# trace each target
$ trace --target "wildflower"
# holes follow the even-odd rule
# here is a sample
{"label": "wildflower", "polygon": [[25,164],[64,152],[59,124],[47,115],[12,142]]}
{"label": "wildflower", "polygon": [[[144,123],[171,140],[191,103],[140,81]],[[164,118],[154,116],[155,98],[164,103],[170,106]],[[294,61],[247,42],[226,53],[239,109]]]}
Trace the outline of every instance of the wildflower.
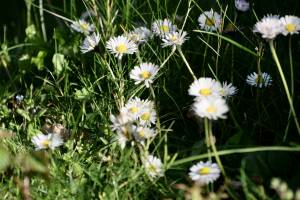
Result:
{"label": "wildflower", "polygon": [[266,40],[271,40],[275,39],[278,34],[282,33],[283,30],[282,23],[281,23],[278,15],[268,15],[264,17],[259,21],[255,24],[253,32],[257,32],[261,34],[263,38],[268,39]]}
{"label": "wildflower", "polygon": [[138,27],[140,28],[136,28],[132,31],[127,34],[127,38],[128,38],[132,41],[138,44],[141,44],[147,41],[152,35],[151,31],[148,28],[144,27]]}
{"label": "wildflower", "polygon": [[282,24],[283,28],[282,30],[282,34],[286,36],[286,35],[291,34],[291,35],[294,34],[298,34],[300,29],[300,18],[295,16],[287,16],[289,15],[282,17],[281,16],[280,20]]}
{"label": "wildflower", "polygon": [[150,126],[151,124],[155,124],[157,116],[156,112],[154,108],[154,105],[152,101],[145,101],[143,104],[140,115],[138,119],[139,120],[139,124],[143,126]]}
{"label": "wildflower", "polygon": [[262,74],[256,74],[258,73],[254,72],[249,75],[248,75],[246,79],[246,83],[250,85],[251,86],[260,87],[258,88],[266,87],[270,86],[272,83],[272,78],[268,73],[264,72],[260,73]]}
{"label": "wildflower", "polygon": [[15,100],[16,98],[17,103],[19,104],[24,100],[24,96],[22,95],[16,95]]}
{"label": "wildflower", "polygon": [[207,31],[216,31],[220,29],[222,24],[222,20],[220,15],[212,9],[210,11],[206,11],[201,14],[198,19],[199,24],[201,29],[203,29]]}
{"label": "wildflower", "polygon": [[165,37],[166,34],[175,32],[177,30],[177,26],[172,23],[169,19],[166,19],[162,20],[161,19],[154,21],[152,24],[152,30],[156,35],[161,37],[161,38]]}
{"label": "wildflower", "polygon": [[124,107],[125,108],[121,108],[125,111],[123,112],[126,112],[128,117],[130,117],[130,119],[135,120],[139,117],[143,106],[144,101],[137,97],[134,98],[129,100]]}
{"label": "wildflower", "polygon": [[133,133],[135,140],[143,142],[145,140],[151,138],[155,136],[155,131],[151,128],[147,127],[143,127],[141,126],[136,128],[134,134]]}
{"label": "wildflower", "polygon": [[51,133],[47,135],[45,135],[41,133],[33,137],[31,141],[32,141],[36,148],[36,150],[47,149],[49,148],[53,150],[57,147],[62,145],[63,143],[63,141],[60,135]]}
{"label": "wildflower", "polygon": [[139,66],[135,66],[133,70],[131,70],[130,74],[130,78],[134,80],[135,80],[135,84],[139,84],[143,82],[144,83],[146,87],[150,87],[148,86],[153,83],[153,80],[158,71],[158,66],[154,64],[150,63],[143,63]]}
{"label": "wildflower", "polygon": [[145,169],[149,176],[153,178],[158,177],[162,177],[164,172],[163,171],[163,167],[162,163],[160,159],[154,156],[150,155],[144,160],[144,165]]}
{"label": "wildflower", "polygon": [[217,164],[215,163],[211,163],[211,161],[204,162],[200,161],[200,162],[192,166],[190,169],[189,175],[192,180],[201,185],[206,184],[213,182],[219,178],[220,174],[220,170]]}
{"label": "wildflower", "polygon": [[71,24],[71,28],[78,32],[82,33],[86,35],[88,35],[95,30],[95,26],[94,25],[89,23],[84,20],[78,20],[80,21],[75,21]]}
{"label": "wildflower", "polygon": [[249,2],[245,0],[235,0],[235,6],[237,10],[245,12],[245,11],[249,10]]}
{"label": "wildflower", "polygon": [[164,48],[168,46],[181,46],[188,38],[185,36],[187,35],[186,31],[180,31],[178,32],[167,33],[165,37],[165,38],[162,39],[163,43],[162,42],[162,47]]}
{"label": "wildflower", "polygon": [[122,110],[121,111],[119,114],[120,115],[114,116],[115,115],[110,115],[110,119],[112,123],[111,128],[114,131],[118,131],[122,132],[122,127],[126,126],[127,124],[131,123],[131,119],[128,116],[127,112],[126,112]]}
{"label": "wildflower", "polygon": [[213,97],[209,98],[202,99],[199,101],[194,102],[192,107],[196,115],[197,115],[202,118],[204,118],[204,117],[209,119],[216,120],[219,118],[223,118],[222,119],[226,118],[225,113],[229,111],[229,109],[224,99],[220,97]]}
{"label": "wildflower", "polygon": [[190,86],[188,91],[189,95],[194,96],[199,99],[205,98],[213,96],[217,96],[221,95],[218,93],[220,92],[222,88],[220,83],[215,80],[211,78],[202,77],[197,80],[194,81]]}
{"label": "wildflower", "polygon": [[86,53],[95,49],[98,44],[100,40],[100,36],[99,34],[94,32],[94,33],[89,36],[86,37],[81,47],[81,51],[82,53]]}
{"label": "wildflower", "polygon": [[124,149],[128,140],[129,142],[132,138],[132,134],[135,130],[135,127],[131,124],[127,124],[121,127],[117,130],[117,139],[119,146],[120,144],[121,149]]}
{"label": "wildflower", "polygon": [[236,94],[238,89],[234,86],[233,87],[232,83],[227,84],[227,82],[223,82],[221,89],[219,92],[220,96],[227,98],[225,97],[230,97]]}
{"label": "wildflower", "polygon": [[121,59],[124,54],[132,54],[136,52],[137,50],[137,45],[132,41],[127,38],[128,37],[122,36],[117,36],[119,37],[114,37],[110,38],[106,45],[106,47],[113,55],[114,53],[116,58]]}

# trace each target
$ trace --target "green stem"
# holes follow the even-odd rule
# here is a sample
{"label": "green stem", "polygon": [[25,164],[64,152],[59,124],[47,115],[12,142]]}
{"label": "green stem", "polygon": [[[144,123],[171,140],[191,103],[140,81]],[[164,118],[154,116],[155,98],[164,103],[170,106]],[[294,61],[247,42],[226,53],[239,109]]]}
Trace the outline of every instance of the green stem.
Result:
{"label": "green stem", "polygon": [[187,67],[189,71],[194,79],[194,80],[198,80],[197,79],[189,64],[186,59],[183,53],[182,52],[181,48],[179,47],[177,47],[179,53]]}
{"label": "green stem", "polygon": [[[292,50],[292,44],[291,37],[290,35],[289,42],[289,55],[290,71],[290,80],[291,96],[293,100],[294,94],[294,71],[293,67]],[[285,141],[288,133],[290,122],[290,120],[292,113],[290,108],[288,119],[287,125],[285,130],[285,134],[283,138],[283,142]]]}
{"label": "green stem", "polygon": [[42,32],[44,41],[45,41],[46,43],[47,39],[45,24],[44,18],[43,5],[43,0],[39,0],[39,9],[41,24]]}
{"label": "green stem", "polygon": [[290,109],[293,115],[294,120],[299,136],[300,134],[300,127],[297,118],[295,110],[293,104],[292,98],[290,94],[286,80],[284,74],[282,70],[282,68],[275,50],[273,41],[272,39],[269,43],[272,55],[278,69],[286,94],[288,101],[290,105]]}

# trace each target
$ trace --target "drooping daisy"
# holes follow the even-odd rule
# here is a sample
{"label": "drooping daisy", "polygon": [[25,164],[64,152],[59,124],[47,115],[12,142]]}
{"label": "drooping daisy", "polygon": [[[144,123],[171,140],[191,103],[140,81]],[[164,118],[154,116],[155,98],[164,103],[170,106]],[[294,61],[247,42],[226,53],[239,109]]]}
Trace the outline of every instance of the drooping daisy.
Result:
{"label": "drooping daisy", "polygon": [[158,177],[162,177],[164,173],[163,166],[163,165],[160,159],[154,156],[150,155],[149,156],[148,155],[144,161],[144,166],[146,171],[149,176],[153,178]]}
{"label": "drooping daisy", "polygon": [[94,25],[89,23],[84,20],[79,19],[81,20],[77,21],[75,21],[71,24],[71,28],[78,32],[82,33],[86,35],[88,35],[95,30],[95,26]]}
{"label": "drooping daisy", "polygon": [[139,84],[143,82],[144,83],[146,87],[150,87],[148,86],[153,83],[153,79],[157,73],[158,71],[158,66],[152,63],[143,63],[139,66],[135,66],[134,69],[132,69],[130,73],[130,78],[134,80],[135,80],[135,84]]}
{"label": "drooping daisy", "polygon": [[178,31],[180,32],[175,31],[177,32],[167,33],[165,37],[165,38],[162,39],[163,43],[162,42],[162,47],[164,48],[168,46],[181,46],[188,38],[185,36],[187,35],[186,31]]}
{"label": "drooping daisy", "polygon": [[227,84],[227,82],[223,82],[221,89],[219,92],[220,94],[220,96],[225,97],[225,98],[230,97],[236,94],[238,90],[235,86],[232,85],[232,83]]}
{"label": "drooping daisy", "polygon": [[219,96],[219,90],[220,92],[222,88],[220,83],[217,81],[211,78],[202,77],[197,80],[194,81],[190,86],[188,91],[189,95],[194,96],[199,99],[205,98],[213,96]]}
{"label": "drooping daisy", "polygon": [[143,127],[141,126],[136,128],[134,133],[133,133],[135,140],[142,142],[143,141],[147,139],[151,138],[155,136],[155,132],[154,129],[147,127]]}
{"label": "drooping daisy", "polygon": [[298,34],[300,30],[300,18],[295,16],[291,16],[287,15],[288,16],[281,17],[280,20],[282,24],[283,27],[282,34],[286,36],[286,35],[291,34],[291,35],[294,34]]}
{"label": "drooping daisy", "polygon": [[106,48],[119,59],[121,59],[124,54],[132,54],[136,52],[137,50],[137,44],[126,37],[124,36],[117,36],[119,37],[114,37],[110,38],[108,42],[106,44]]}
{"label": "drooping daisy", "polygon": [[283,29],[283,27],[278,15],[268,15],[264,17],[261,20],[256,23],[254,27],[253,32],[257,32],[261,34],[263,38],[268,39],[266,40],[271,40],[275,39],[278,34],[282,33]]}
{"label": "drooping daisy", "polygon": [[216,120],[219,118],[225,119],[226,117],[225,112],[226,114],[229,110],[228,106],[227,106],[226,102],[223,98],[219,97],[211,97],[209,98],[205,98],[195,102],[194,103],[192,107],[196,115],[202,118],[207,118],[211,120]]}
{"label": "drooping daisy", "polygon": [[250,86],[254,86],[259,88],[266,87],[270,86],[272,83],[272,78],[268,73],[264,72],[260,73],[262,74],[256,74],[258,73],[254,72],[249,75],[248,75],[246,79],[246,83],[250,85]]}
{"label": "drooping daisy", "polygon": [[152,30],[154,34],[162,38],[165,37],[166,34],[174,32],[177,30],[177,26],[173,24],[170,20],[165,18],[164,20],[159,19],[159,20],[154,21],[152,24]]}
{"label": "drooping daisy", "polygon": [[220,30],[222,24],[222,20],[220,15],[212,9],[210,11],[206,11],[201,14],[198,19],[199,24],[201,29],[208,31],[215,31]]}
{"label": "drooping daisy", "polygon": [[87,36],[83,42],[82,46],[81,47],[81,51],[82,53],[86,53],[95,49],[95,48],[99,43],[100,39],[100,35],[99,34],[94,32],[94,33],[89,36]]}
{"label": "drooping daisy", "polygon": [[150,30],[148,28],[144,27],[137,27],[139,28],[135,28],[132,32],[131,30],[127,35],[128,38],[134,42],[138,44],[141,44],[145,42],[150,38],[151,38],[152,34]]}
{"label": "drooping daisy", "polygon": [[51,133],[47,135],[45,135],[41,133],[33,137],[31,141],[35,146],[37,151],[38,150],[45,149],[49,149],[53,150],[57,147],[62,145],[63,143],[63,141],[59,134],[53,134]]}
{"label": "drooping daisy", "polygon": [[220,170],[217,164],[215,163],[211,163],[211,161],[204,162],[200,161],[200,162],[194,165],[190,168],[189,176],[191,179],[197,183],[202,185],[207,184],[213,182],[219,178],[220,174]]}
{"label": "drooping daisy", "polygon": [[237,10],[245,12],[245,11],[249,10],[250,5],[248,1],[244,0],[235,0],[235,6]]}

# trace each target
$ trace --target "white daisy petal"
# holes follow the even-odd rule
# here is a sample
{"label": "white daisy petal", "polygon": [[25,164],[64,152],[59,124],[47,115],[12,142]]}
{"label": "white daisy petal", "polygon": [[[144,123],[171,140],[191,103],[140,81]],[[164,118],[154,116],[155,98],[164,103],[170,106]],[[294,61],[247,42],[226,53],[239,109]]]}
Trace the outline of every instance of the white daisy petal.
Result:
{"label": "white daisy petal", "polygon": [[266,87],[270,86],[272,83],[272,78],[268,73],[264,72],[260,73],[262,74],[256,74],[258,73],[254,72],[249,75],[248,75],[246,79],[246,83],[250,85],[250,86],[254,86],[259,88]]}
{"label": "white daisy petal", "polygon": [[132,31],[131,31],[126,35],[129,40],[131,40],[136,43],[139,44],[145,43],[148,39],[152,37],[152,33],[151,32],[148,28],[144,27],[138,27],[140,28],[136,28]]}
{"label": "white daisy petal", "polygon": [[162,39],[163,43],[162,42],[162,47],[164,48],[168,46],[181,46],[188,38],[186,37],[187,33],[184,31],[180,31],[178,32],[167,33],[165,37],[165,38]]}
{"label": "white daisy petal", "polygon": [[227,98],[232,96],[236,94],[238,90],[235,86],[232,85],[232,83],[227,84],[227,82],[223,82],[221,90],[219,91],[220,95],[221,96]]}
{"label": "white daisy petal", "polygon": [[95,49],[95,48],[98,44],[100,40],[100,35],[98,33],[95,33],[91,34],[92,35],[86,37],[81,47],[81,51],[82,53],[86,53]]}

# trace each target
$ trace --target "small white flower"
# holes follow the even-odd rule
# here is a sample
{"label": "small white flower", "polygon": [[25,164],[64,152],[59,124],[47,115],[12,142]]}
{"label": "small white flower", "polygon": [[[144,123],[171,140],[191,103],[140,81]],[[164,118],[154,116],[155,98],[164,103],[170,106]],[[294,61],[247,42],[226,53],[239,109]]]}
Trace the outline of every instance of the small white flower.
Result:
{"label": "small white flower", "polygon": [[264,17],[261,20],[256,23],[254,27],[253,32],[257,32],[261,34],[263,38],[268,39],[266,40],[271,40],[275,39],[277,35],[283,32],[283,27],[278,15],[268,15]]}
{"label": "small white flower", "polygon": [[254,72],[249,75],[248,75],[246,79],[246,83],[250,85],[251,86],[260,87],[258,88],[266,87],[270,86],[272,83],[272,78],[268,73],[264,72],[260,73],[262,74],[256,74],[258,73]]}
{"label": "small white flower", "polygon": [[117,131],[117,139],[119,146],[120,144],[121,149],[124,149],[126,145],[127,141],[131,141],[132,139],[132,135],[135,131],[136,127],[131,124],[126,124],[128,125],[123,126],[119,129]]}
{"label": "small white flower", "polygon": [[143,108],[144,101],[139,98],[140,97],[136,97],[132,99],[131,99],[125,104],[124,108],[121,109],[128,114],[127,115],[131,120],[135,120],[140,116],[142,108]]}
{"label": "small white flower", "polygon": [[294,34],[298,34],[300,30],[300,18],[295,16],[283,16],[285,17],[281,17],[280,20],[282,24],[283,27],[282,34],[286,36],[286,35],[291,34],[291,35]]}
{"label": "small white flower", "polygon": [[204,162],[200,161],[200,162],[194,165],[190,168],[189,176],[191,179],[197,183],[202,185],[207,184],[213,182],[219,178],[220,174],[220,170],[217,164],[215,163],[211,163],[211,161]]}
{"label": "small white flower", "polygon": [[236,94],[238,89],[234,86],[233,87],[232,83],[227,84],[227,82],[223,82],[221,90],[219,91],[220,95],[220,96],[225,97],[225,98],[230,97]]}
{"label": "small white flower", "polygon": [[149,155],[144,161],[144,166],[146,171],[149,176],[153,178],[158,177],[162,177],[164,174],[163,166],[161,160],[155,156]]}
{"label": "small white flower", "polygon": [[98,44],[100,40],[100,36],[99,34],[94,32],[94,33],[89,36],[86,37],[81,47],[81,51],[82,53],[86,53],[95,49],[95,48]]}
{"label": "small white flower", "polygon": [[62,139],[59,134],[53,134],[51,133],[47,135],[41,134],[39,134],[33,137],[31,141],[35,146],[37,151],[38,150],[45,149],[49,149],[53,150],[57,147],[62,145],[64,143]]}
{"label": "small white flower", "polygon": [[150,30],[148,28],[144,27],[138,27],[140,28],[136,28],[132,31],[127,34],[127,37],[134,42],[138,44],[141,44],[145,42],[150,38],[151,38],[152,34]]}
{"label": "small white flower", "polygon": [[222,88],[220,83],[217,81],[211,78],[202,77],[197,80],[194,81],[190,86],[188,91],[189,95],[194,96],[198,99],[200,99],[215,96],[220,96],[219,90],[220,92]]}
{"label": "small white flower", "polygon": [[237,10],[245,12],[245,11],[249,10],[250,5],[248,1],[244,0],[235,0],[235,6]]}
{"label": "small white flower", "polygon": [[75,21],[71,24],[71,28],[78,32],[82,33],[86,35],[88,35],[95,30],[95,26],[94,25],[89,23],[84,20],[78,20],[80,21]]}
{"label": "small white flower", "polygon": [[226,117],[225,112],[226,114],[229,110],[228,106],[227,106],[226,102],[223,98],[219,97],[212,97],[210,98],[205,98],[195,102],[194,103],[192,107],[196,115],[202,118],[207,118],[211,120],[216,120],[219,118],[225,119]]}
{"label": "small white flower", "polygon": [[148,86],[153,83],[153,80],[158,71],[158,66],[154,64],[150,63],[143,63],[139,66],[135,66],[134,69],[132,69],[130,73],[130,78],[134,80],[135,80],[135,84],[139,84],[143,82],[144,83],[146,87],[150,87]]}
{"label": "small white flower", "polygon": [[162,39],[163,43],[162,42],[162,47],[164,48],[168,46],[181,46],[188,38],[185,36],[187,35],[186,31],[180,31],[178,32],[167,33],[165,37],[165,38]]}
{"label": "small white flower", "polygon": [[122,132],[122,127],[127,126],[127,124],[131,123],[131,119],[128,115],[126,111],[122,110],[121,111],[119,114],[120,115],[114,116],[115,115],[110,115],[110,119],[112,123],[111,127],[112,131],[117,131]]}
{"label": "small white flower", "polygon": [[108,42],[106,44],[106,48],[119,59],[121,59],[124,54],[133,54],[138,51],[137,46],[137,44],[127,38],[128,37],[122,36],[117,36],[119,37],[114,37],[110,38]]}
{"label": "small white flower", "polygon": [[169,19],[166,19],[162,20],[161,19],[154,21],[152,24],[152,30],[154,34],[162,38],[165,37],[166,34],[169,33],[175,32],[177,30],[177,26],[172,23]]}
{"label": "small white flower", "polygon": [[[151,106],[143,104],[145,105],[142,107],[141,112],[139,118],[139,124],[143,126],[150,126],[151,124],[155,124],[157,116],[156,112],[153,106],[151,104]],[[153,104],[152,101],[151,103]]]}
{"label": "small white flower", "polygon": [[135,140],[142,142],[143,141],[147,139],[149,139],[155,136],[155,132],[154,129],[147,127],[143,127],[141,126],[136,128],[134,133],[133,133]]}
{"label": "small white flower", "polygon": [[220,15],[212,9],[210,11],[206,11],[201,14],[198,19],[199,25],[201,29],[208,31],[215,31],[220,30],[222,24],[222,20]]}

